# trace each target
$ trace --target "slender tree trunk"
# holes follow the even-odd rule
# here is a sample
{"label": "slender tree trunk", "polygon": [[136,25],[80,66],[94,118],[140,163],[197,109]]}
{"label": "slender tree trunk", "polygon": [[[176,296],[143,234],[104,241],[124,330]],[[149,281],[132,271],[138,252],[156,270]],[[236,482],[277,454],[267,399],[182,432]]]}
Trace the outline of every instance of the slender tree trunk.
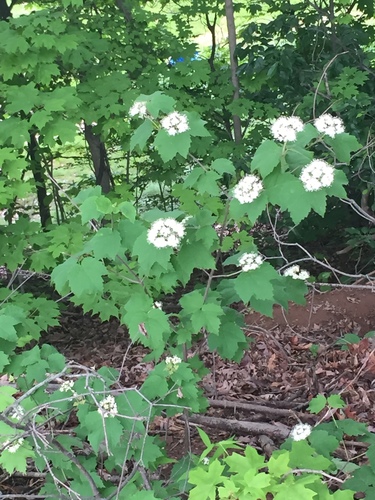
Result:
{"label": "slender tree trunk", "polygon": [[99,136],[93,133],[92,126],[90,125],[85,125],[85,136],[91,155],[93,163],[96,181],[97,185],[101,186],[103,194],[110,192],[114,184],[106,149],[105,145]]}
{"label": "slender tree trunk", "polygon": [[2,20],[6,20],[12,17],[11,10],[6,1],[7,0],[0,0],[0,19]]}
{"label": "slender tree trunk", "polygon": [[[228,35],[230,58],[231,77],[233,86],[234,88],[233,101],[239,100],[240,95],[240,88],[238,76],[238,60],[235,54],[236,44],[236,31],[234,17],[234,11],[233,0],[225,0],[225,7]],[[241,142],[242,138],[241,123],[240,118],[237,114],[232,116],[233,121],[234,137],[235,142],[238,144]]]}
{"label": "slender tree trunk", "polygon": [[40,218],[42,227],[46,228],[49,223],[51,223],[51,216],[45,179],[44,170],[38,150],[39,150],[39,146],[35,134],[31,132],[30,136],[29,149],[29,155],[31,168],[36,186],[38,203]]}

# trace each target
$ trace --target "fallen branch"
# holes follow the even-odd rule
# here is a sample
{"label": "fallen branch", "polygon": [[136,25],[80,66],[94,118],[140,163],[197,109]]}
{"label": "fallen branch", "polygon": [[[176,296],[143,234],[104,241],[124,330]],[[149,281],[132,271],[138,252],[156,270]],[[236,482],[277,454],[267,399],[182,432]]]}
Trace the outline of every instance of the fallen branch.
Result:
{"label": "fallen branch", "polygon": [[219,428],[225,430],[238,433],[261,435],[270,435],[276,438],[286,439],[290,433],[290,429],[283,424],[273,424],[257,422],[251,422],[220,418],[216,417],[209,417],[198,415],[189,416],[189,421],[195,423],[210,427],[217,429]]}
{"label": "fallen branch", "polygon": [[266,414],[273,416],[288,417],[295,415],[304,416],[299,412],[295,412],[291,409],[284,409],[261,405],[249,403],[244,403],[235,401],[227,400],[218,400],[213,399],[209,400],[210,406],[214,407],[225,408],[232,408],[235,410],[242,410],[252,412],[256,412]]}

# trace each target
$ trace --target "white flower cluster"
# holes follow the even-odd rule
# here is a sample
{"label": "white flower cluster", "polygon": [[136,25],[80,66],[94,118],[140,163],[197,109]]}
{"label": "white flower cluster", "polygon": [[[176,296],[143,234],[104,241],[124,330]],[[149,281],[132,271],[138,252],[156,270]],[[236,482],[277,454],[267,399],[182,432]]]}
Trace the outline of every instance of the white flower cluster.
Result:
{"label": "white flower cluster", "polygon": [[275,139],[284,142],[290,141],[291,142],[296,140],[297,133],[303,130],[304,126],[302,120],[298,117],[293,116],[287,117],[280,117],[272,124],[271,129],[272,134]]}
{"label": "white flower cluster", "polygon": [[178,112],[172,112],[166,116],[161,120],[161,124],[162,128],[166,130],[169,135],[173,136],[177,134],[182,133],[189,130],[188,120],[186,115]]}
{"label": "white flower cluster", "polygon": [[131,117],[138,116],[143,119],[147,114],[146,102],[142,101],[138,101],[140,102],[135,102],[131,107],[129,111],[129,114]]}
{"label": "white flower cluster", "polygon": [[299,441],[305,439],[311,434],[312,428],[309,424],[297,424],[292,430],[290,434],[290,437],[295,441]]}
{"label": "white flower cluster", "polygon": [[104,418],[108,417],[112,417],[116,416],[118,412],[117,405],[115,401],[115,399],[111,394],[101,401],[98,411]]}
{"label": "white flower cluster", "polygon": [[209,465],[210,463],[210,459],[208,457],[204,457],[202,461],[203,465]]}
{"label": "white flower cluster", "polygon": [[255,200],[263,189],[263,185],[261,180],[257,176],[250,174],[242,178],[235,187],[233,191],[233,196],[242,204],[246,203],[250,203]]}
{"label": "white flower cluster", "polygon": [[307,271],[302,269],[301,270],[299,265],[293,265],[285,270],[283,274],[294,279],[304,280],[304,281],[308,279],[310,277],[310,273]]}
{"label": "white flower cluster", "polygon": [[10,415],[10,417],[15,419],[20,421],[25,414],[25,412],[24,410],[21,406],[17,405],[13,410]]}
{"label": "white flower cluster", "polygon": [[12,442],[13,443],[9,446],[8,446],[11,442],[12,441],[8,440],[6,441],[1,445],[0,446],[5,447],[8,452],[11,453],[15,453],[22,445],[24,441],[24,438],[20,438]]}
{"label": "white flower cluster", "polygon": [[300,177],[300,179],[302,182],[306,191],[317,191],[322,188],[331,186],[334,180],[334,168],[326,162],[318,159],[311,162],[303,168]]}
{"label": "white flower cluster", "polygon": [[333,138],[338,134],[343,133],[345,130],[344,125],[342,119],[338,117],[334,117],[330,114],[327,113],[322,115],[313,122],[315,126],[319,132],[326,134]]}
{"label": "white flower cluster", "polygon": [[153,309],[154,308],[162,310],[163,305],[161,301],[155,301],[153,305]]}
{"label": "white flower cluster", "polygon": [[72,380],[67,380],[62,383],[59,389],[60,392],[67,392],[72,391],[73,385],[74,385],[74,381]]}
{"label": "white flower cluster", "polygon": [[170,357],[166,357],[165,361],[166,363],[166,368],[168,372],[170,375],[174,373],[178,368],[180,364],[183,361],[177,356],[174,356]]}
{"label": "white flower cluster", "polygon": [[153,222],[148,232],[147,237],[148,242],[158,248],[164,248],[168,247],[177,248],[179,245],[185,233],[185,227],[183,223],[179,222],[174,219],[170,218],[166,218],[164,219],[159,219]]}
{"label": "white flower cluster", "polygon": [[242,269],[242,271],[246,272],[257,269],[263,262],[263,257],[259,254],[255,252],[250,252],[252,253],[244,253],[239,260],[239,263]]}

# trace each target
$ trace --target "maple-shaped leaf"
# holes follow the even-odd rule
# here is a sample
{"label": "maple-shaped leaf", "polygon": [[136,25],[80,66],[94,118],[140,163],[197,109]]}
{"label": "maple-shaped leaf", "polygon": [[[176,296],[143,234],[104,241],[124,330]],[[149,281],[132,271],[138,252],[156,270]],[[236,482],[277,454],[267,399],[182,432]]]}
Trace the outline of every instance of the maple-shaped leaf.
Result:
{"label": "maple-shaped leaf", "polygon": [[264,262],[261,266],[254,270],[247,272],[242,272],[234,281],[234,286],[235,290],[243,302],[248,303],[253,297],[259,300],[273,300],[274,294],[274,290],[272,280],[277,279],[279,275],[275,269],[268,263]]}
{"label": "maple-shaped leaf", "polygon": [[349,163],[351,158],[351,153],[359,150],[362,146],[355,137],[347,133],[340,133],[342,134],[337,134],[334,138],[324,137],[324,141],[331,146],[338,160],[341,162]]}
{"label": "maple-shaped leaf", "polygon": [[113,260],[119,252],[121,245],[121,237],[119,232],[115,230],[108,228],[101,228],[96,233],[85,245],[85,253],[93,252],[96,259],[109,258]]}
{"label": "maple-shaped leaf", "polygon": [[163,161],[168,161],[180,154],[183,158],[187,158],[191,143],[191,139],[189,131],[180,133],[175,135],[169,135],[167,131],[163,129],[160,129],[157,134],[155,138],[154,144]]}
{"label": "maple-shaped leaf", "polygon": [[200,137],[206,137],[211,136],[210,132],[204,126],[206,122],[200,118],[200,116],[195,112],[185,112],[186,115],[188,119],[189,129],[190,134],[191,136]]}
{"label": "maple-shaped leaf", "polygon": [[150,120],[146,119],[133,133],[130,140],[130,150],[134,150],[138,146],[142,150],[143,150],[154,129],[152,122]]}
{"label": "maple-shaped leaf", "polygon": [[264,177],[270,174],[279,163],[281,158],[283,148],[274,141],[270,140],[265,140],[259,147],[255,153],[254,157],[251,163],[251,171],[257,171]]}
{"label": "maple-shaped leaf", "polygon": [[102,293],[103,289],[103,280],[102,276],[107,274],[107,270],[103,263],[91,257],[87,257],[76,263],[69,272],[68,277],[69,284],[73,293],[78,296],[81,296],[85,294],[89,294]]}
{"label": "maple-shaped leaf", "polygon": [[297,224],[303,220],[309,213],[311,209],[311,201],[310,204],[308,194],[305,190],[301,181],[296,177],[290,173],[281,173],[279,169],[278,171],[275,171],[264,180],[265,188],[266,188],[269,200],[272,204],[280,206],[282,210],[289,212],[294,223]]}

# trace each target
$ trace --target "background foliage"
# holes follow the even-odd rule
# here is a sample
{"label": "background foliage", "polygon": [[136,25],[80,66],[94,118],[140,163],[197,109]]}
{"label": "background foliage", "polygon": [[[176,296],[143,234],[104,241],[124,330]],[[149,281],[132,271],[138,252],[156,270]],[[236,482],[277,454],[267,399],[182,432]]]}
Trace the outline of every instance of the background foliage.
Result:
{"label": "background foliage", "polygon": [[[303,261],[317,281],[338,279],[347,283],[373,271],[374,221],[373,123],[374,119],[373,4],[365,1],[309,2],[205,2],[61,0],[17,3],[0,0],[0,92],[0,263],[2,276],[0,292],[0,366],[10,385],[0,386],[2,466],[7,472],[24,471],[31,460],[48,477],[41,494],[68,494],[70,498],[167,498],[192,489],[190,498],[252,498],[248,485],[261,497],[271,492],[281,500],[294,488],[300,498],[352,498],[352,491],[329,489],[322,479],[340,470],[331,456],[345,433],[367,440],[369,465],[354,472],[346,487],[371,493],[373,486],[373,435],[358,424],[348,430],[333,423],[330,429],[315,429],[309,442],[288,444],[269,460],[266,473],[264,460],[249,446],[243,454],[217,454],[208,466],[200,456],[174,466],[175,485],[167,487],[147,473],[169,461],[158,438],[149,434],[149,425],[157,415],[205,411],[207,403],[199,382],[207,371],[199,357],[186,354],[203,337],[218,355],[239,362],[249,343],[243,332],[243,317],[234,306],[238,302],[271,316],[274,304],[303,303],[308,285],[281,273],[290,263]],[[155,366],[141,387],[129,390],[121,385],[119,370],[104,367],[97,371],[69,362],[49,344],[38,345],[41,333],[59,324],[59,313],[69,300],[105,321],[114,317],[127,327],[131,341],[145,345]],[[156,249],[146,241],[151,223],[166,216],[185,222],[186,236],[177,252],[170,248]],[[298,178],[301,169],[315,157],[331,161],[337,169],[334,185],[324,191],[305,193]],[[270,125],[279,115],[299,115],[307,124],[294,143],[278,144],[272,140]],[[251,172],[263,178],[265,190],[254,203],[242,205],[230,194],[238,179]],[[347,133],[324,140],[310,122],[326,111],[342,117]],[[190,130],[172,137],[160,125],[161,117],[175,111],[186,113]],[[269,259],[251,273],[237,272],[239,256],[256,250]],[[224,30],[232,8],[237,25],[234,53]],[[128,115],[134,101],[146,101],[150,120]],[[76,421],[74,435],[54,434],[54,425],[65,426],[73,414]],[[118,486],[98,475],[98,463],[120,476]],[[168,313],[154,303],[175,295],[175,308]],[[115,399],[114,415],[105,413],[109,395]],[[336,439],[328,451],[321,446],[328,434]],[[39,287],[27,290],[27,280],[37,276]],[[181,362],[172,367],[165,356],[177,356]],[[201,434],[207,451],[214,446]],[[61,391],[62,383],[72,381],[70,389]],[[309,469],[295,476],[294,469]],[[236,448],[232,441],[223,448]]]}

